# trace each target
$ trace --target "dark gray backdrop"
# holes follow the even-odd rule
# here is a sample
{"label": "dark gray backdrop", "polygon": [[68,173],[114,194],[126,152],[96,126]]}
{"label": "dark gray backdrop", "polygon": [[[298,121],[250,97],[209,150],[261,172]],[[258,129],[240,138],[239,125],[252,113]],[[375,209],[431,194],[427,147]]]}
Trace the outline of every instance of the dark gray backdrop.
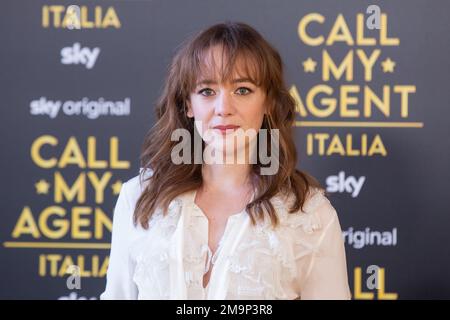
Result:
{"label": "dark gray backdrop", "polygon": [[[325,119],[309,116],[298,121],[412,122],[421,124],[419,128],[359,127],[295,127],[296,141],[300,157],[299,167],[312,173],[327,187],[327,177],[344,172],[346,177],[366,178],[357,198],[346,192],[330,192],[330,198],[339,215],[343,231],[354,230],[352,239],[360,237],[358,231],[389,232],[396,231],[397,243],[367,243],[361,248],[355,248],[346,236],[349,278],[354,298],[450,298],[449,211],[450,152],[449,67],[448,55],[450,48],[448,14],[450,3],[446,1],[397,1],[393,2],[244,0],[238,1],[179,1],[4,1],[2,5],[0,24],[1,164],[1,229],[0,269],[2,281],[0,298],[97,298],[106,285],[104,276],[82,277],[81,290],[66,288],[67,275],[51,275],[51,259],[62,260],[56,263],[58,272],[62,261],[68,257],[79,263],[78,256],[84,258],[87,270],[96,269],[92,265],[97,258],[103,263],[109,252],[107,248],[99,249],[55,248],[55,243],[75,243],[108,244],[111,234],[107,229],[99,240],[94,237],[95,215],[91,212],[82,216],[86,220],[74,218],[73,207],[100,208],[111,218],[117,196],[111,186],[119,180],[123,182],[136,175],[139,169],[138,155],[143,137],[154,121],[153,104],[160,93],[167,66],[178,45],[188,36],[207,26],[226,20],[246,22],[256,28],[281,52],[286,68],[286,81],[300,92],[304,103],[307,92],[316,85],[325,84],[334,89],[333,97],[339,99],[340,86],[347,85],[368,86],[379,96],[384,86],[413,85],[417,91],[409,95],[407,119],[400,117],[400,95],[391,93],[391,116],[386,117],[374,107],[371,118],[344,118],[337,112]],[[401,39],[399,46],[349,46],[345,44],[309,46],[300,40],[297,30],[299,21],[308,14],[319,13],[325,18],[324,24],[312,23],[307,30],[312,36],[328,35],[338,14],[342,14],[352,35],[356,39],[356,14],[364,14],[369,4],[377,4],[388,17],[388,36]],[[55,157],[59,160],[70,137],[75,137],[86,159],[88,137],[96,137],[96,159],[108,159],[111,151],[110,137],[119,139],[119,160],[129,161],[129,168],[81,168],[77,166],[42,168],[32,158],[32,147],[43,135],[57,138],[57,146],[46,145],[40,151],[43,158]],[[54,101],[83,100],[96,101],[101,98],[110,101],[130,99],[130,115],[103,115],[93,120],[83,115],[34,115],[31,111],[41,97]],[[347,134],[351,134],[356,149],[363,133],[370,141],[379,134],[387,152],[385,156],[318,155],[316,149],[312,155],[307,154],[307,134],[336,134],[344,144]],[[381,49],[380,58],[375,62],[372,81],[364,81],[362,68],[355,54],[354,79],[348,82],[343,79],[326,81],[322,80],[322,53],[325,49],[337,63],[351,50],[359,49],[369,54],[375,49]],[[61,174],[70,185],[80,175],[90,171],[101,175],[110,171],[112,176],[99,203],[95,202],[94,189],[87,183],[85,203],[77,203],[76,199],[57,202],[54,195],[55,174]],[[120,27],[69,29],[56,26],[54,13],[48,15],[49,23],[45,25],[45,12],[56,12],[59,4],[64,12],[71,3],[86,7],[89,21],[102,9],[102,18],[110,6],[120,22]],[[46,237],[39,222],[45,209],[55,205],[65,210],[63,216],[50,215],[47,228],[58,230],[54,224],[63,218],[70,227],[82,220],[89,224],[79,229],[92,232],[92,236],[82,239],[74,237],[70,230],[53,239]],[[95,65],[89,69],[82,64],[62,64],[61,50],[76,43],[83,48],[100,49]],[[366,287],[368,265],[377,265],[385,270],[384,290],[371,290]],[[318,63],[314,73],[305,73],[302,63],[309,57]],[[392,73],[383,71],[381,62],[389,58],[396,63]],[[49,184],[48,194],[38,194],[36,184],[40,181]],[[38,229],[24,221],[28,208]],[[363,93],[358,93],[359,103],[348,108],[362,110]],[[366,34],[378,38],[379,32],[365,29]],[[18,224],[22,225],[22,234],[13,236]],[[42,236],[36,239],[30,230]],[[321,95],[314,100],[319,106]]]}

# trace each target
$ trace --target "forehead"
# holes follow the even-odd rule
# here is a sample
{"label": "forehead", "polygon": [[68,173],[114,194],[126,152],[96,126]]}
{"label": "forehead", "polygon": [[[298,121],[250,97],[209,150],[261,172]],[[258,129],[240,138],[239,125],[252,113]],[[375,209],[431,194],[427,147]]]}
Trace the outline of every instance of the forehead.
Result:
{"label": "forehead", "polygon": [[259,72],[256,61],[251,55],[241,52],[231,54],[231,53],[218,46],[203,50],[198,66],[195,73],[195,85],[206,84],[211,84],[227,82],[230,83],[235,83],[248,81],[257,86],[259,85]]}

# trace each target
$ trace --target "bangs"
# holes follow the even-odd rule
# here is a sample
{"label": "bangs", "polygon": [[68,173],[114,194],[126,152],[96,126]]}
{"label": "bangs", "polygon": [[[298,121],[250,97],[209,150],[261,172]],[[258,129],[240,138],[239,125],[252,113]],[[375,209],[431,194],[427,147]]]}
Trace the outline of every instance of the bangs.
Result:
{"label": "bangs", "polygon": [[200,81],[210,80],[220,83],[230,82],[235,79],[242,78],[247,79],[258,87],[267,88],[267,78],[265,72],[268,69],[264,66],[265,60],[253,51],[243,47],[234,47],[225,42],[214,45],[210,45],[199,50],[192,56],[193,60],[191,66],[192,66],[189,87],[190,91],[194,90]]}

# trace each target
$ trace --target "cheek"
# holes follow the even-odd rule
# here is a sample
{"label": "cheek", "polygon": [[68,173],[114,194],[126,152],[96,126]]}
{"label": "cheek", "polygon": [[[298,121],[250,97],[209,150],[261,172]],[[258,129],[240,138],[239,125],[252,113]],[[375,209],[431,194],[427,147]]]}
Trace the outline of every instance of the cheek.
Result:
{"label": "cheek", "polygon": [[190,101],[192,101],[192,112],[194,117],[195,125],[199,134],[203,137],[205,133],[205,132],[208,128],[209,123],[211,119],[211,108],[208,103],[194,99]]}
{"label": "cheek", "polygon": [[259,104],[254,104],[256,105],[250,105],[243,109],[242,116],[245,120],[245,123],[248,128],[252,128],[256,130],[260,129],[263,121],[264,113],[263,107]]}
{"label": "cheek", "polygon": [[208,117],[210,117],[210,110],[211,108],[209,104],[201,100],[197,99],[193,99],[192,102],[192,112],[194,117],[196,121],[204,121],[202,122],[208,121]]}

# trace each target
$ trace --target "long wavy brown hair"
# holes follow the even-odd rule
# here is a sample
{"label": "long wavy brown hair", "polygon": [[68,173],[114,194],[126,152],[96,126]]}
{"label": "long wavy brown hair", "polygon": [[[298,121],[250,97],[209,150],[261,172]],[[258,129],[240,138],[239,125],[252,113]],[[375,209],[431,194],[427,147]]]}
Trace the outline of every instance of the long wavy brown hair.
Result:
{"label": "long wavy brown hair", "polygon": [[[205,57],[214,45],[222,46],[224,61],[220,75],[222,79],[228,79],[234,67],[238,57],[244,58],[247,76],[265,91],[268,110],[262,125],[262,129],[267,129],[270,152],[271,129],[279,128],[279,169],[275,175],[260,175],[262,165],[258,158],[257,163],[251,165],[252,182],[255,192],[254,199],[245,206],[253,224],[263,220],[267,214],[273,226],[277,227],[279,220],[270,199],[279,193],[295,197],[288,213],[294,213],[303,208],[310,187],[321,187],[316,179],[306,173],[296,169],[297,155],[293,134],[293,125],[295,118],[295,101],[290,94],[284,82],[283,63],[278,51],[253,28],[245,23],[235,22],[227,22],[214,25],[188,38],[178,49],[169,67],[162,93],[156,104],[156,123],[145,136],[140,157],[142,171],[140,181],[150,180],[141,194],[136,204],[134,215],[135,224],[140,223],[146,230],[152,215],[159,206],[167,213],[168,206],[175,197],[202,186],[202,164],[192,162],[188,164],[174,164],[171,159],[172,148],[179,143],[171,140],[172,131],[181,128],[187,129],[193,138],[195,133],[194,119],[186,116],[187,104],[199,78],[203,74]],[[142,177],[147,170],[152,170],[152,176]],[[202,148],[206,147],[202,140]]]}

